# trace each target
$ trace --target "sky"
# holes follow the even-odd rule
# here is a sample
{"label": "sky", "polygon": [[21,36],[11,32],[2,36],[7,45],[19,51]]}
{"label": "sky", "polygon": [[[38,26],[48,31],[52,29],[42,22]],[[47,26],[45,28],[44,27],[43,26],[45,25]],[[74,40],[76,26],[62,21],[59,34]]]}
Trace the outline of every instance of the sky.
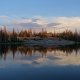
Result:
{"label": "sky", "polygon": [[[80,0],[0,0],[0,22],[1,26],[2,24],[13,25],[11,24],[15,25],[17,24],[18,25],[25,28],[26,27],[34,28],[34,26],[38,27],[42,27],[41,28],[47,25],[48,28],[50,28],[58,26],[60,27],[61,26],[68,26],[72,28],[72,26],[75,27],[79,28],[80,24]],[[15,22],[16,24],[14,24]],[[10,26],[9,27],[10,29]]]}
{"label": "sky", "polygon": [[39,16],[37,15],[42,16],[46,16],[44,17],[48,16],[46,17],[55,16],[80,16],[80,8],[79,10],[80,4],[80,0],[0,0],[0,15],[6,15],[12,17],[28,17]]}

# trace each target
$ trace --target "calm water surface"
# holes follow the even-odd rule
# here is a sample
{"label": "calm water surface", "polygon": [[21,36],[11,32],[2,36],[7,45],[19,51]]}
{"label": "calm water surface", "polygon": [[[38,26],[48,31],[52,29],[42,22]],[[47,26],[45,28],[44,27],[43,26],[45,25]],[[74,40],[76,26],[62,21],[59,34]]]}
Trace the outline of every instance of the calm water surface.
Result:
{"label": "calm water surface", "polygon": [[9,46],[1,45],[0,48],[0,80],[80,80],[80,47],[78,46],[74,46],[58,47],[47,47],[37,46],[33,47],[29,46]]}

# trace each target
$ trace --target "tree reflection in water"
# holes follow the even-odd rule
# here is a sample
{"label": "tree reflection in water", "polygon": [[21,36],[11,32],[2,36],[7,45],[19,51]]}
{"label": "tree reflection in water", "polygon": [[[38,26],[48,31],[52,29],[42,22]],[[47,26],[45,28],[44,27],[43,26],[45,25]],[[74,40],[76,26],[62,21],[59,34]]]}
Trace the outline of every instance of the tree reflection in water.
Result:
{"label": "tree reflection in water", "polygon": [[32,56],[33,53],[39,52],[42,56],[42,57],[47,55],[47,52],[53,52],[54,51],[53,55],[54,54],[56,54],[56,51],[63,51],[61,52],[66,53],[66,56],[71,55],[74,50],[76,56],[78,54],[76,53],[80,50],[80,46],[78,45],[64,46],[60,46],[56,47],[54,46],[50,47],[36,46],[31,46],[17,45],[0,45],[0,57],[4,59],[5,60],[8,53],[9,55],[9,52],[12,52],[13,56],[13,60],[14,58],[16,53],[19,52],[19,54],[24,54],[25,56],[30,55],[28,56]]}

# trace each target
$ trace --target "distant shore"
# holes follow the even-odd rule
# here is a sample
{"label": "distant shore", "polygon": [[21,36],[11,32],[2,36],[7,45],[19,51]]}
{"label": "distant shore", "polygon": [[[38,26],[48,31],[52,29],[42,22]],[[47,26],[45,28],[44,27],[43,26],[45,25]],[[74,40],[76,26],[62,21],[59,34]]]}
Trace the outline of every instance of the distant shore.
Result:
{"label": "distant shore", "polygon": [[56,38],[58,39],[46,39],[48,38],[40,40],[39,39],[37,40],[38,39],[34,40],[32,39],[26,40],[25,39],[23,43],[26,45],[33,46],[60,46],[73,45],[76,43],[73,41],[61,39]]}
{"label": "distant shore", "polygon": [[72,45],[80,43],[80,33],[78,33],[75,29],[75,32],[69,31],[71,30],[66,30],[60,33],[50,32],[45,31],[47,30],[42,29],[42,31],[38,32],[36,32],[30,29],[22,30],[18,32],[16,31],[15,31],[14,27],[12,31],[8,31],[5,26],[3,29],[0,29],[0,44],[9,45],[18,45],[19,44],[33,46],[59,46]]}
{"label": "distant shore", "polygon": [[[20,42],[12,42],[0,43],[2,45],[19,45],[32,46],[44,46],[42,47],[49,46],[61,46],[74,45],[75,43],[75,41],[68,40],[56,38],[52,39],[46,38],[41,38],[37,39],[39,38],[35,39],[27,38],[29,39],[26,39]],[[79,45],[79,42],[78,43]]]}

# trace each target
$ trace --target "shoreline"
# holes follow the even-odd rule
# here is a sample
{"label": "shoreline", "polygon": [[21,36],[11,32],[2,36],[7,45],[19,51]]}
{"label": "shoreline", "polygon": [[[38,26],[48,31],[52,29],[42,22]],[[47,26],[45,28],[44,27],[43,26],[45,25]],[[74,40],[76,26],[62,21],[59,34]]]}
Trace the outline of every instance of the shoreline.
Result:
{"label": "shoreline", "polygon": [[[35,39],[37,40],[33,39],[28,39],[24,40],[21,42],[7,42],[3,43],[5,42],[1,43],[0,44],[1,45],[19,45],[32,46],[61,46],[74,45],[75,43],[75,41],[73,41],[62,39],[49,39],[45,38],[47,39]],[[78,41],[77,44],[80,44]]]}
{"label": "shoreline", "polygon": [[26,40],[23,42],[25,45],[34,46],[61,46],[74,45],[76,43],[73,41],[61,39],[46,39],[38,40],[34,40],[30,39],[32,40]]}

